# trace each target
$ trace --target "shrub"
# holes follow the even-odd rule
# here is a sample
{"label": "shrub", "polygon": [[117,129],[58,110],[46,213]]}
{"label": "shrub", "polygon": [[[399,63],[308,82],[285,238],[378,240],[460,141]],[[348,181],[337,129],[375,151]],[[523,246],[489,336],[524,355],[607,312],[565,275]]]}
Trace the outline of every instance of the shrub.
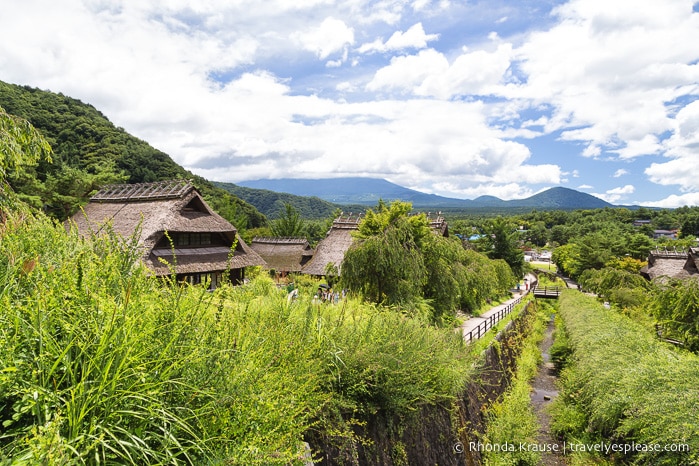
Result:
{"label": "shrub", "polygon": [[636,464],[689,464],[699,461],[699,425],[696,414],[699,410],[699,357],[690,353],[676,350],[655,339],[653,335],[639,324],[620,314],[605,308],[586,295],[568,291],[561,295],[560,311],[565,323],[573,353],[562,376],[563,388],[559,397],[567,406],[565,410],[560,408],[553,414],[560,433],[581,437],[585,432],[571,432],[581,425],[579,414],[584,414],[586,430],[601,439],[644,445],[658,445],[676,448],[680,445],[687,445],[690,451],[642,451],[626,455],[624,460]]}
{"label": "shrub", "polygon": [[0,264],[0,461],[53,464],[192,464],[223,463],[233,465],[304,464],[303,437],[312,428],[337,433],[339,440],[352,434],[340,418],[345,413],[365,418],[380,410],[393,414],[408,412],[422,405],[452,399],[462,387],[471,367],[462,339],[450,329],[428,327],[402,314],[348,299],[338,306],[315,303],[303,288],[294,302],[263,273],[243,287],[222,286],[212,293],[201,287],[154,279],[139,262],[140,251],[134,238],[124,239],[108,231],[100,237],[84,239],[45,219],[11,216],[3,225]]}

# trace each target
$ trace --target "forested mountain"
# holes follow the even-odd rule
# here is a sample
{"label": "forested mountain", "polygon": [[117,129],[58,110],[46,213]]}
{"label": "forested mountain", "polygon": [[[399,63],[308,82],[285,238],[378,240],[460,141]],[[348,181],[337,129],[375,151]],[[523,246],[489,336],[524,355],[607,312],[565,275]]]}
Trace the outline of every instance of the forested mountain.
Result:
{"label": "forested mountain", "polygon": [[49,213],[60,220],[67,218],[89,199],[90,195],[105,184],[124,182],[131,183],[147,182],[170,179],[191,179],[214,209],[239,228],[258,227],[266,224],[266,218],[251,205],[180,166],[169,156],[112,124],[106,117],[91,105],[66,96],[25,86],[13,85],[0,81],[0,106],[9,113],[26,119],[41,132],[53,149],[52,162],[43,162],[31,170],[26,170],[21,174],[10,174],[8,182],[23,199],[36,207],[43,208]]}
{"label": "forested mountain", "polygon": [[218,182],[214,182],[214,185],[223,189],[251,204],[271,220],[277,218],[284,213],[286,203],[293,206],[304,219],[325,219],[333,215],[335,211],[346,207],[332,203],[315,196],[299,196],[291,194],[272,191],[270,190],[249,188],[230,183]]}
{"label": "forested mountain", "polygon": [[562,209],[567,210],[612,207],[612,205],[594,196],[567,188],[555,187],[525,199],[512,200],[506,201],[493,196],[482,196],[473,200],[449,198],[432,194],[427,194],[400,186],[382,179],[348,177],[328,179],[269,179],[238,182],[240,186],[286,193],[302,196],[316,196],[324,200],[338,204],[375,205],[380,198],[386,201],[399,200],[412,203],[413,207],[419,209],[446,209],[450,210],[493,209],[501,210],[529,208],[544,209]]}

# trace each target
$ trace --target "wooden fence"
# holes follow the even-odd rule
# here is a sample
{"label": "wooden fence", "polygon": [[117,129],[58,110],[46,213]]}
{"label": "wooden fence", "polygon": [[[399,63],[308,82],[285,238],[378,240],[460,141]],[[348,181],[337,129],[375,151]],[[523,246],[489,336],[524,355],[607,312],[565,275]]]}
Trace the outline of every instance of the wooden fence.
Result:
{"label": "wooden fence", "polygon": [[543,287],[539,287],[537,286],[534,290],[534,296],[538,298],[558,298],[561,292],[561,288],[557,286]]}
{"label": "wooden fence", "polygon": [[506,306],[489,316],[475,328],[462,336],[469,343],[476,339],[480,339],[485,333],[506,316],[511,313],[515,306],[522,300],[522,296],[520,296]]}

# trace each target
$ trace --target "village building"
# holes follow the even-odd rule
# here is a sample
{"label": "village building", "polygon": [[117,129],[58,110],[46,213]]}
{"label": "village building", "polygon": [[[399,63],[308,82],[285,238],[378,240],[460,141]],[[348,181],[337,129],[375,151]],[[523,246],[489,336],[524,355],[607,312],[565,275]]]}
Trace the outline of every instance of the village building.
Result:
{"label": "village building", "polygon": [[665,230],[659,229],[653,231],[653,237],[654,239],[658,239],[663,238],[673,240],[673,239],[677,239],[678,235],[678,230],[674,229],[675,230]]}
{"label": "village building", "polygon": [[314,256],[302,269],[302,273],[309,275],[318,276],[326,275],[326,268],[327,264],[331,264],[337,268],[338,276],[341,271],[341,266],[346,252],[351,245],[353,240],[352,233],[358,230],[362,215],[353,215],[352,213],[345,215],[341,213],[339,217],[335,219],[329,231],[324,239],[320,241],[316,248]]}
{"label": "village building", "polygon": [[650,280],[662,280],[667,278],[680,279],[693,278],[699,280],[699,248],[689,248],[688,250],[666,249],[657,249],[650,251],[648,258],[648,265],[642,268],[640,272],[642,276]]}
{"label": "village building", "polygon": [[[345,254],[352,244],[353,240],[352,233],[358,231],[360,222],[362,219],[362,214],[356,215],[351,213],[348,215],[341,214],[333,223],[326,237],[317,245],[315,253],[313,257],[302,269],[302,273],[309,275],[318,276],[326,275],[326,268],[328,264],[332,264],[336,269],[338,275],[340,275]],[[440,236],[449,237],[449,232],[447,223],[441,213],[433,214],[428,212],[427,217],[428,223],[432,231]]]}
{"label": "village building", "polygon": [[314,254],[314,250],[305,238],[279,237],[255,237],[249,246],[266,261],[266,269],[275,271],[278,277],[285,277],[288,273],[300,272],[305,265],[310,261]]}
{"label": "village building", "polygon": [[142,261],[158,278],[175,274],[177,280],[196,284],[209,282],[211,288],[216,288],[225,278],[236,284],[243,281],[245,267],[265,265],[265,261],[240,238],[235,227],[211,209],[191,182],[184,180],[175,180],[150,183],[114,185],[105,187],[92,197],[83,210],[72,217],[71,221],[82,235],[97,234],[109,228],[123,237],[138,235],[138,243],[142,248]]}

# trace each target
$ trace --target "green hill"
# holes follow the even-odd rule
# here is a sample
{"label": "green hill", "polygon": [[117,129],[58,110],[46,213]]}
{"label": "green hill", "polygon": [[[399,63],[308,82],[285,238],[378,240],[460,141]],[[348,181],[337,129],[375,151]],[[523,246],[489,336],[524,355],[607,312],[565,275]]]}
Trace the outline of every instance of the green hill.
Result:
{"label": "green hill", "polygon": [[282,193],[269,190],[248,188],[230,183],[214,182],[214,185],[223,189],[251,204],[266,216],[271,219],[278,218],[284,211],[286,203],[292,205],[300,214],[303,219],[326,219],[335,213],[337,209],[344,210],[343,206],[326,201],[315,196],[300,196],[286,193]]}
{"label": "green hill", "polygon": [[214,209],[240,229],[259,227],[267,223],[265,216],[248,203],[181,167],[168,155],[111,123],[105,116],[91,105],[66,96],[25,86],[13,85],[0,81],[0,106],[9,113],[26,119],[42,133],[53,149],[52,163],[44,162],[26,172],[10,174],[8,181],[21,198],[38,208],[42,208],[60,220],[67,218],[89,199],[90,195],[103,185],[116,182],[138,183],[172,179],[191,179]]}

